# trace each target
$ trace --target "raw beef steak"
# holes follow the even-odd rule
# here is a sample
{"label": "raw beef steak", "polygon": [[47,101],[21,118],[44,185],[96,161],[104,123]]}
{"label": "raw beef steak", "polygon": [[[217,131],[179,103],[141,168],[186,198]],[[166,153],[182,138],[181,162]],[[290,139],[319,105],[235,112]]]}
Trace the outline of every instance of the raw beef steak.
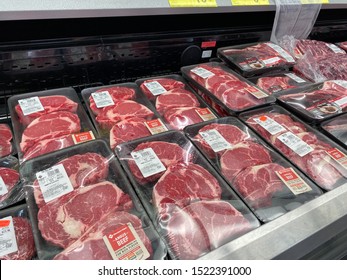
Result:
{"label": "raw beef steak", "polygon": [[268,150],[261,145],[253,141],[249,140],[238,143],[230,149],[226,150],[222,155],[220,159],[221,170],[223,175],[232,183],[235,177],[246,168],[251,167],[258,165],[270,163],[272,162],[272,160]]}
{"label": "raw beef steak", "polygon": [[135,118],[131,118],[123,120],[115,124],[112,128],[110,132],[110,145],[113,150],[117,145],[118,145],[124,142],[125,142],[143,137],[150,136],[151,134],[149,130],[145,124],[146,120],[142,118],[134,117]]}
{"label": "raw beef steak", "polygon": [[8,168],[4,167],[0,167],[0,176],[2,179],[7,189],[7,193],[2,195],[0,195],[0,203],[4,201],[8,196],[11,191],[18,182],[19,180],[19,173],[15,170]]}
{"label": "raw beef steak", "polygon": [[272,205],[272,198],[276,192],[281,192],[284,188],[284,184],[280,179],[275,172],[279,171],[284,169],[284,167],[278,164],[274,163],[267,163],[269,164],[258,165],[249,167],[240,172],[236,177],[233,184],[242,196],[252,207],[257,208],[266,207]]}
{"label": "raw beef steak", "polygon": [[65,111],[61,111],[43,115],[34,120],[30,124],[23,132],[20,147],[23,153],[40,141],[48,139],[51,139],[70,134],[79,132],[81,129],[79,117],[75,114]]}
{"label": "raw beef steak", "polygon": [[66,248],[78,239],[94,224],[99,221],[110,213],[119,210],[127,210],[132,208],[132,202],[130,197],[114,184],[108,181],[104,181],[96,184],[74,190],[74,191],[56,200],[41,207],[38,213],[38,226],[44,239],[62,248]]}
{"label": "raw beef steak", "polygon": [[[190,162],[190,156],[187,151],[180,147],[178,144],[161,141],[151,141],[153,142],[148,142],[140,144],[132,151],[139,151],[148,148],[152,148],[155,153],[166,168],[173,164],[180,162],[186,163]],[[144,178],[134,160],[130,159],[128,162],[129,167],[134,177],[139,184],[143,185],[150,182],[154,182],[164,174],[164,171],[157,174],[152,175],[146,178]]]}
{"label": "raw beef steak", "polygon": [[31,260],[35,253],[35,247],[33,235],[31,226],[28,219],[21,217],[12,217],[16,239],[18,250],[17,252],[14,252],[4,256],[0,256],[0,260]]}
{"label": "raw beef steak", "polygon": [[[112,99],[115,104],[119,101],[124,100],[134,100],[136,97],[136,93],[134,89],[132,88],[127,87],[113,86],[115,87],[104,88],[94,91],[97,92],[102,92],[107,91],[110,95]],[[90,105],[89,105],[94,115],[98,115],[102,110],[102,108],[97,108],[96,104],[93,97],[91,95],[89,98]]]}
{"label": "raw beef steak", "polygon": [[258,79],[257,82],[257,86],[264,90],[268,93],[271,94],[279,92],[285,90],[298,87],[298,84],[294,84],[296,83],[290,78],[285,76],[279,76],[275,77],[263,77]]}
{"label": "raw beef steak", "polygon": [[[87,186],[104,180],[108,176],[109,168],[108,160],[100,155],[96,153],[86,153],[84,154],[71,156],[58,162],[57,164],[63,164],[66,172],[74,189]],[[37,180],[33,183],[35,199],[38,207],[42,207],[45,203],[39,186]]]}
{"label": "raw beef steak", "polygon": [[0,124],[0,139],[5,141],[9,141],[8,142],[12,140],[12,132],[10,128],[7,124]]}
{"label": "raw beef steak", "polygon": [[199,101],[198,100],[195,95],[191,92],[182,88],[176,88],[158,96],[156,100],[156,107],[157,111],[161,114],[163,114],[168,110],[172,108],[181,107],[199,107],[200,105]]}
{"label": "raw beef steak", "polygon": [[7,140],[0,139],[0,158],[3,157],[10,155],[12,152],[12,145],[10,141],[5,141]]}
{"label": "raw beef steak", "polygon": [[153,253],[152,244],[142,228],[143,228],[141,220],[137,217],[126,212],[111,212],[100,221],[96,222],[93,226],[88,229],[86,233],[82,235],[79,239],[68,247],[54,258],[56,260],[113,260],[102,237],[115,231],[120,227],[129,223],[131,223],[151,256]]}
{"label": "raw beef steak", "polygon": [[185,88],[185,84],[182,82],[174,79],[168,78],[157,78],[153,79],[149,79],[141,83],[140,88],[145,95],[150,99],[154,99],[156,96],[152,94],[152,93],[146,86],[147,83],[156,82],[158,82],[164,89],[168,91],[173,89],[178,88],[184,89]]}
{"label": "raw beef steak", "polygon": [[124,101],[118,102],[115,106],[111,106],[103,108],[96,118],[97,122],[99,123],[102,128],[110,130],[113,126],[115,124],[120,121],[128,118],[137,117],[146,119],[150,119],[155,115],[150,109],[143,105],[134,101],[128,100]]}
{"label": "raw beef steak", "polygon": [[74,145],[74,142],[72,138],[72,135],[67,135],[61,137],[50,139],[46,139],[38,142],[29,148],[24,155],[22,159],[22,163],[23,162],[33,158],[59,150]]}
{"label": "raw beef steak", "polygon": [[224,201],[203,201],[193,203],[181,209],[177,208],[172,215],[168,212],[168,223],[165,229],[166,233],[166,238],[169,243],[170,247],[177,259],[195,259],[206,253],[219,247],[229,241],[245,233],[251,229],[249,221],[237,210],[230,204]]}
{"label": "raw beef steak", "polygon": [[168,124],[173,128],[171,129],[179,130],[183,130],[186,126],[202,122],[203,120],[199,114],[198,114],[197,110],[201,108],[198,107],[182,107],[178,108],[172,108],[165,112],[164,117],[164,118]]}
{"label": "raw beef steak", "polygon": [[208,200],[221,199],[222,190],[216,178],[208,171],[198,164],[188,163],[190,164],[178,163],[168,167],[166,171],[161,177],[154,187],[152,197],[153,203],[160,213],[162,208],[166,208],[166,205],[175,204],[181,207],[181,208],[196,201],[203,200]]}
{"label": "raw beef steak", "polygon": [[74,113],[77,111],[78,105],[78,104],[65,96],[59,95],[54,95],[50,96],[45,96],[39,97],[39,99],[44,109],[43,111],[36,112],[26,116],[24,116],[23,112],[19,104],[15,106],[15,110],[18,116],[21,123],[26,126],[30,124],[33,120],[43,115],[55,112],[62,111],[66,111]]}
{"label": "raw beef steak", "polygon": [[[194,138],[199,142],[200,146],[205,153],[206,153],[208,157],[212,159],[216,157],[216,154],[211,147],[203,138],[199,133],[201,132],[205,132],[213,129],[218,131],[225,140],[232,145],[234,145],[248,138],[248,135],[236,126],[228,124],[223,124],[214,123],[207,125],[200,129],[198,134]],[[219,155],[223,154],[225,150],[223,150],[217,153]]]}
{"label": "raw beef steak", "polygon": [[342,42],[338,44],[339,47],[346,51],[347,51],[347,40],[346,42]]}

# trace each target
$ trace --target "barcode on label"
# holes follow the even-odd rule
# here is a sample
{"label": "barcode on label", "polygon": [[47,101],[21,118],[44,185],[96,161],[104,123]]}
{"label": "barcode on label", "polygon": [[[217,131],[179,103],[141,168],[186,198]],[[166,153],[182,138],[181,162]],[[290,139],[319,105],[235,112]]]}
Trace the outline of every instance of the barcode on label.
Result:
{"label": "barcode on label", "polygon": [[219,152],[223,150],[232,148],[232,145],[215,129],[204,131],[199,133],[202,137],[208,144],[212,149],[215,152]]}
{"label": "barcode on label", "polygon": [[191,69],[191,72],[195,73],[195,74],[204,79],[208,78],[209,77],[214,76],[215,74],[201,67],[197,67],[193,69]]}
{"label": "barcode on label", "polygon": [[292,150],[297,154],[302,157],[313,151],[314,149],[305,142],[291,132],[286,132],[279,136],[278,137],[279,140]]}
{"label": "barcode on label", "polygon": [[162,94],[168,91],[157,81],[152,81],[154,82],[148,82],[144,84],[147,89],[155,96]]}

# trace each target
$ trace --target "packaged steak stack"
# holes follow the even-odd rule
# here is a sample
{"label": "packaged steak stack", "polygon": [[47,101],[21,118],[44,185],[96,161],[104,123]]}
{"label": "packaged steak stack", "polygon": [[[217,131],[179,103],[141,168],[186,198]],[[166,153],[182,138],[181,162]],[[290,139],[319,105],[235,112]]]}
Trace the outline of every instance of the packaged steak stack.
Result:
{"label": "packaged steak stack", "polygon": [[307,125],[288,111],[279,106],[274,105],[268,107],[243,113],[239,116],[245,122],[269,143],[273,147],[288,159],[313,181],[324,190],[328,191],[347,183],[347,152],[340,146],[318,131]]}
{"label": "packaged steak stack", "polygon": [[4,158],[0,159],[0,209],[2,209],[19,202],[24,200],[24,191],[21,182],[20,176],[18,170],[19,166],[18,159],[12,156],[9,156]]}
{"label": "packaged steak stack", "polygon": [[270,95],[272,94],[279,93],[284,91],[306,86],[312,84],[311,82],[300,76],[292,72],[287,71],[274,74],[265,74],[260,76],[249,78],[249,80]]}
{"label": "packaged steak stack", "polygon": [[94,129],[74,89],[72,88],[62,88],[50,90],[16,95],[9,98],[8,103],[10,111],[16,146],[20,163],[36,157],[80,143],[94,139],[96,134]]}
{"label": "packaged steak stack", "polygon": [[246,126],[239,120],[234,117],[226,117],[220,119],[186,127],[184,131],[188,137],[196,146],[242,198],[253,211],[261,221],[266,222],[270,221],[282,215],[319,196],[323,192],[302,173],[289,162],[267,145]]}
{"label": "packaged steak stack", "polygon": [[249,109],[258,107],[275,102],[275,98],[269,95],[247,80],[231,70],[221,63],[211,62],[201,64],[182,67],[181,70],[183,75],[194,87],[198,89],[198,93],[202,95],[204,99],[209,101],[209,103],[221,116],[234,115]]}
{"label": "packaged steak stack", "polygon": [[325,121],[320,124],[320,126],[324,133],[326,134],[335,141],[343,146],[347,149],[347,115],[345,114],[341,114],[343,115],[337,116],[329,120]]}
{"label": "packaged steak stack", "polygon": [[13,144],[13,136],[12,131],[10,125],[5,122],[4,123],[0,123],[0,159],[7,156],[16,154],[16,150]]}
{"label": "packaged steak stack", "polygon": [[158,133],[168,130],[161,119],[159,115],[147,100],[140,94],[138,86],[134,83],[124,83],[111,86],[94,87],[86,89],[82,91],[82,96],[100,136],[108,141],[112,150],[119,144],[125,142]]}
{"label": "packaged steak stack", "polygon": [[178,75],[166,75],[168,76],[151,77],[149,78],[136,80],[136,82],[139,86],[142,92],[152,104],[163,119],[165,123],[170,130],[181,130],[188,125],[189,125],[205,121],[211,119],[215,119],[217,116],[200,97],[195,93],[193,91],[182,77]]}
{"label": "packaged steak stack", "polygon": [[245,77],[249,77],[259,75],[266,73],[271,73],[278,72],[292,68],[295,62],[294,58],[285,50],[278,45],[271,42],[260,42],[258,43],[254,43],[218,48],[217,52],[217,56],[223,60],[227,65]]}
{"label": "packaged steak stack", "polygon": [[26,203],[20,205],[5,209],[0,211],[0,237],[1,241],[0,252],[0,260],[30,260],[36,257],[36,252],[32,228],[29,220]]}
{"label": "packaged steak stack", "polygon": [[322,83],[318,83],[302,88],[291,90],[286,92],[278,93],[275,95],[279,103],[306,121],[312,123],[317,123],[347,111],[347,81],[339,80],[330,80]]}
{"label": "packaged steak stack", "polygon": [[148,137],[140,141],[136,140],[117,146],[116,152],[129,178],[158,231],[165,241],[171,259],[196,259],[211,251],[259,226],[259,222],[247,207],[181,131],[171,131]]}
{"label": "packaged steak stack", "polygon": [[33,229],[35,242],[39,259],[71,260],[154,259],[164,259],[167,255],[165,247],[141,205],[116,158],[104,140],[99,139],[77,145],[28,161],[21,165],[20,172],[24,180],[29,214]]}

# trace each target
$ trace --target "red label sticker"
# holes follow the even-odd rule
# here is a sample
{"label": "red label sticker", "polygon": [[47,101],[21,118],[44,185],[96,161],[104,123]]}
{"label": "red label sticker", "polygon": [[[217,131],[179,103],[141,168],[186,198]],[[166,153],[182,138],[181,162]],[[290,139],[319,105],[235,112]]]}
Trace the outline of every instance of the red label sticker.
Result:
{"label": "red label sticker", "polygon": [[4,227],[8,227],[10,224],[10,220],[0,220],[0,228]]}
{"label": "red label sticker", "polygon": [[148,128],[152,135],[167,131],[168,130],[161,120],[159,119],[153,119],[155,120],[146,121],[145,124],[147,128]]}
{"label": "red label sticker", "polygon": [[341,165],[343,167],[346,169],[347,169],[347,156],[339,150],[336,148],[326,151],[328,155]]}
{"label": "red label sticker", "polygon": [[204,121],[215,119],[216,119],[216,117],[209,108],[200,108],[196,109],[196,111],[198,114],[202,119]]}
{"label": "red label sticker", "polygon": [[287,168],[279,171],[276,171],[276,173],[283,183],[296,195],[307,192],[312,190],[310,186],[308,186],[298,174],[291,168]]}
{"label": "red label sticker", "polygon": [[95,139],[94,135],[92,131],[87,131],[89,132],[85,132],[74,134],[72,136],[74,143],[76,144],[88,141],[93,140]]}
{"label": "red label sticker", "polygon": [[130,229],[126,224],[125,226],[121,227],[117,232],[110,234],[107,235],[107,237],[114,251],[118,251],[121,248],[127,245],[135,240],[135,238]]}
{"label": "red label sticker", "polygon": [[257,88],[253,87],[249,87],[245,89],[251,94],[258,99],[265,98],[269,96],[264,92]]}
{"label": "red label sticker", "polygon": [[216,46],[216,41],[206,41],[201,43],[201,48],[211,48]]}
{"label": "red label sticker", "polygon": [[286,169],[278,171],[279,174],[282,178],[284,180],[287,182],[291,180],[299,179],[298,178],[298,177],[296,173],[291,169],[289,168],[290,169]]}

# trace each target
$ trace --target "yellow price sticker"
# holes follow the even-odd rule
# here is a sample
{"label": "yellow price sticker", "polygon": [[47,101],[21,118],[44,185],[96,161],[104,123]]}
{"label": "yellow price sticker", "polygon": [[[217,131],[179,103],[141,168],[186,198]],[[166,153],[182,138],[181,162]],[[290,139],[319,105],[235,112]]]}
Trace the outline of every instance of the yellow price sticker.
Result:
{"label": "yellow price sticker", "polygon": [[216,0],[169,0],[170,7],[217,7],[217,4]]}
{"label": "yellow price sticker", "polygon": [[304,4],[329,4],[329,0],[301,0],[301,3]]}
{"label": "yellow price sticker", "polygon": [[232,0],[231,2],[233,6],[248,6],[265,5],[270,5],[270,4],[269,0]]}

